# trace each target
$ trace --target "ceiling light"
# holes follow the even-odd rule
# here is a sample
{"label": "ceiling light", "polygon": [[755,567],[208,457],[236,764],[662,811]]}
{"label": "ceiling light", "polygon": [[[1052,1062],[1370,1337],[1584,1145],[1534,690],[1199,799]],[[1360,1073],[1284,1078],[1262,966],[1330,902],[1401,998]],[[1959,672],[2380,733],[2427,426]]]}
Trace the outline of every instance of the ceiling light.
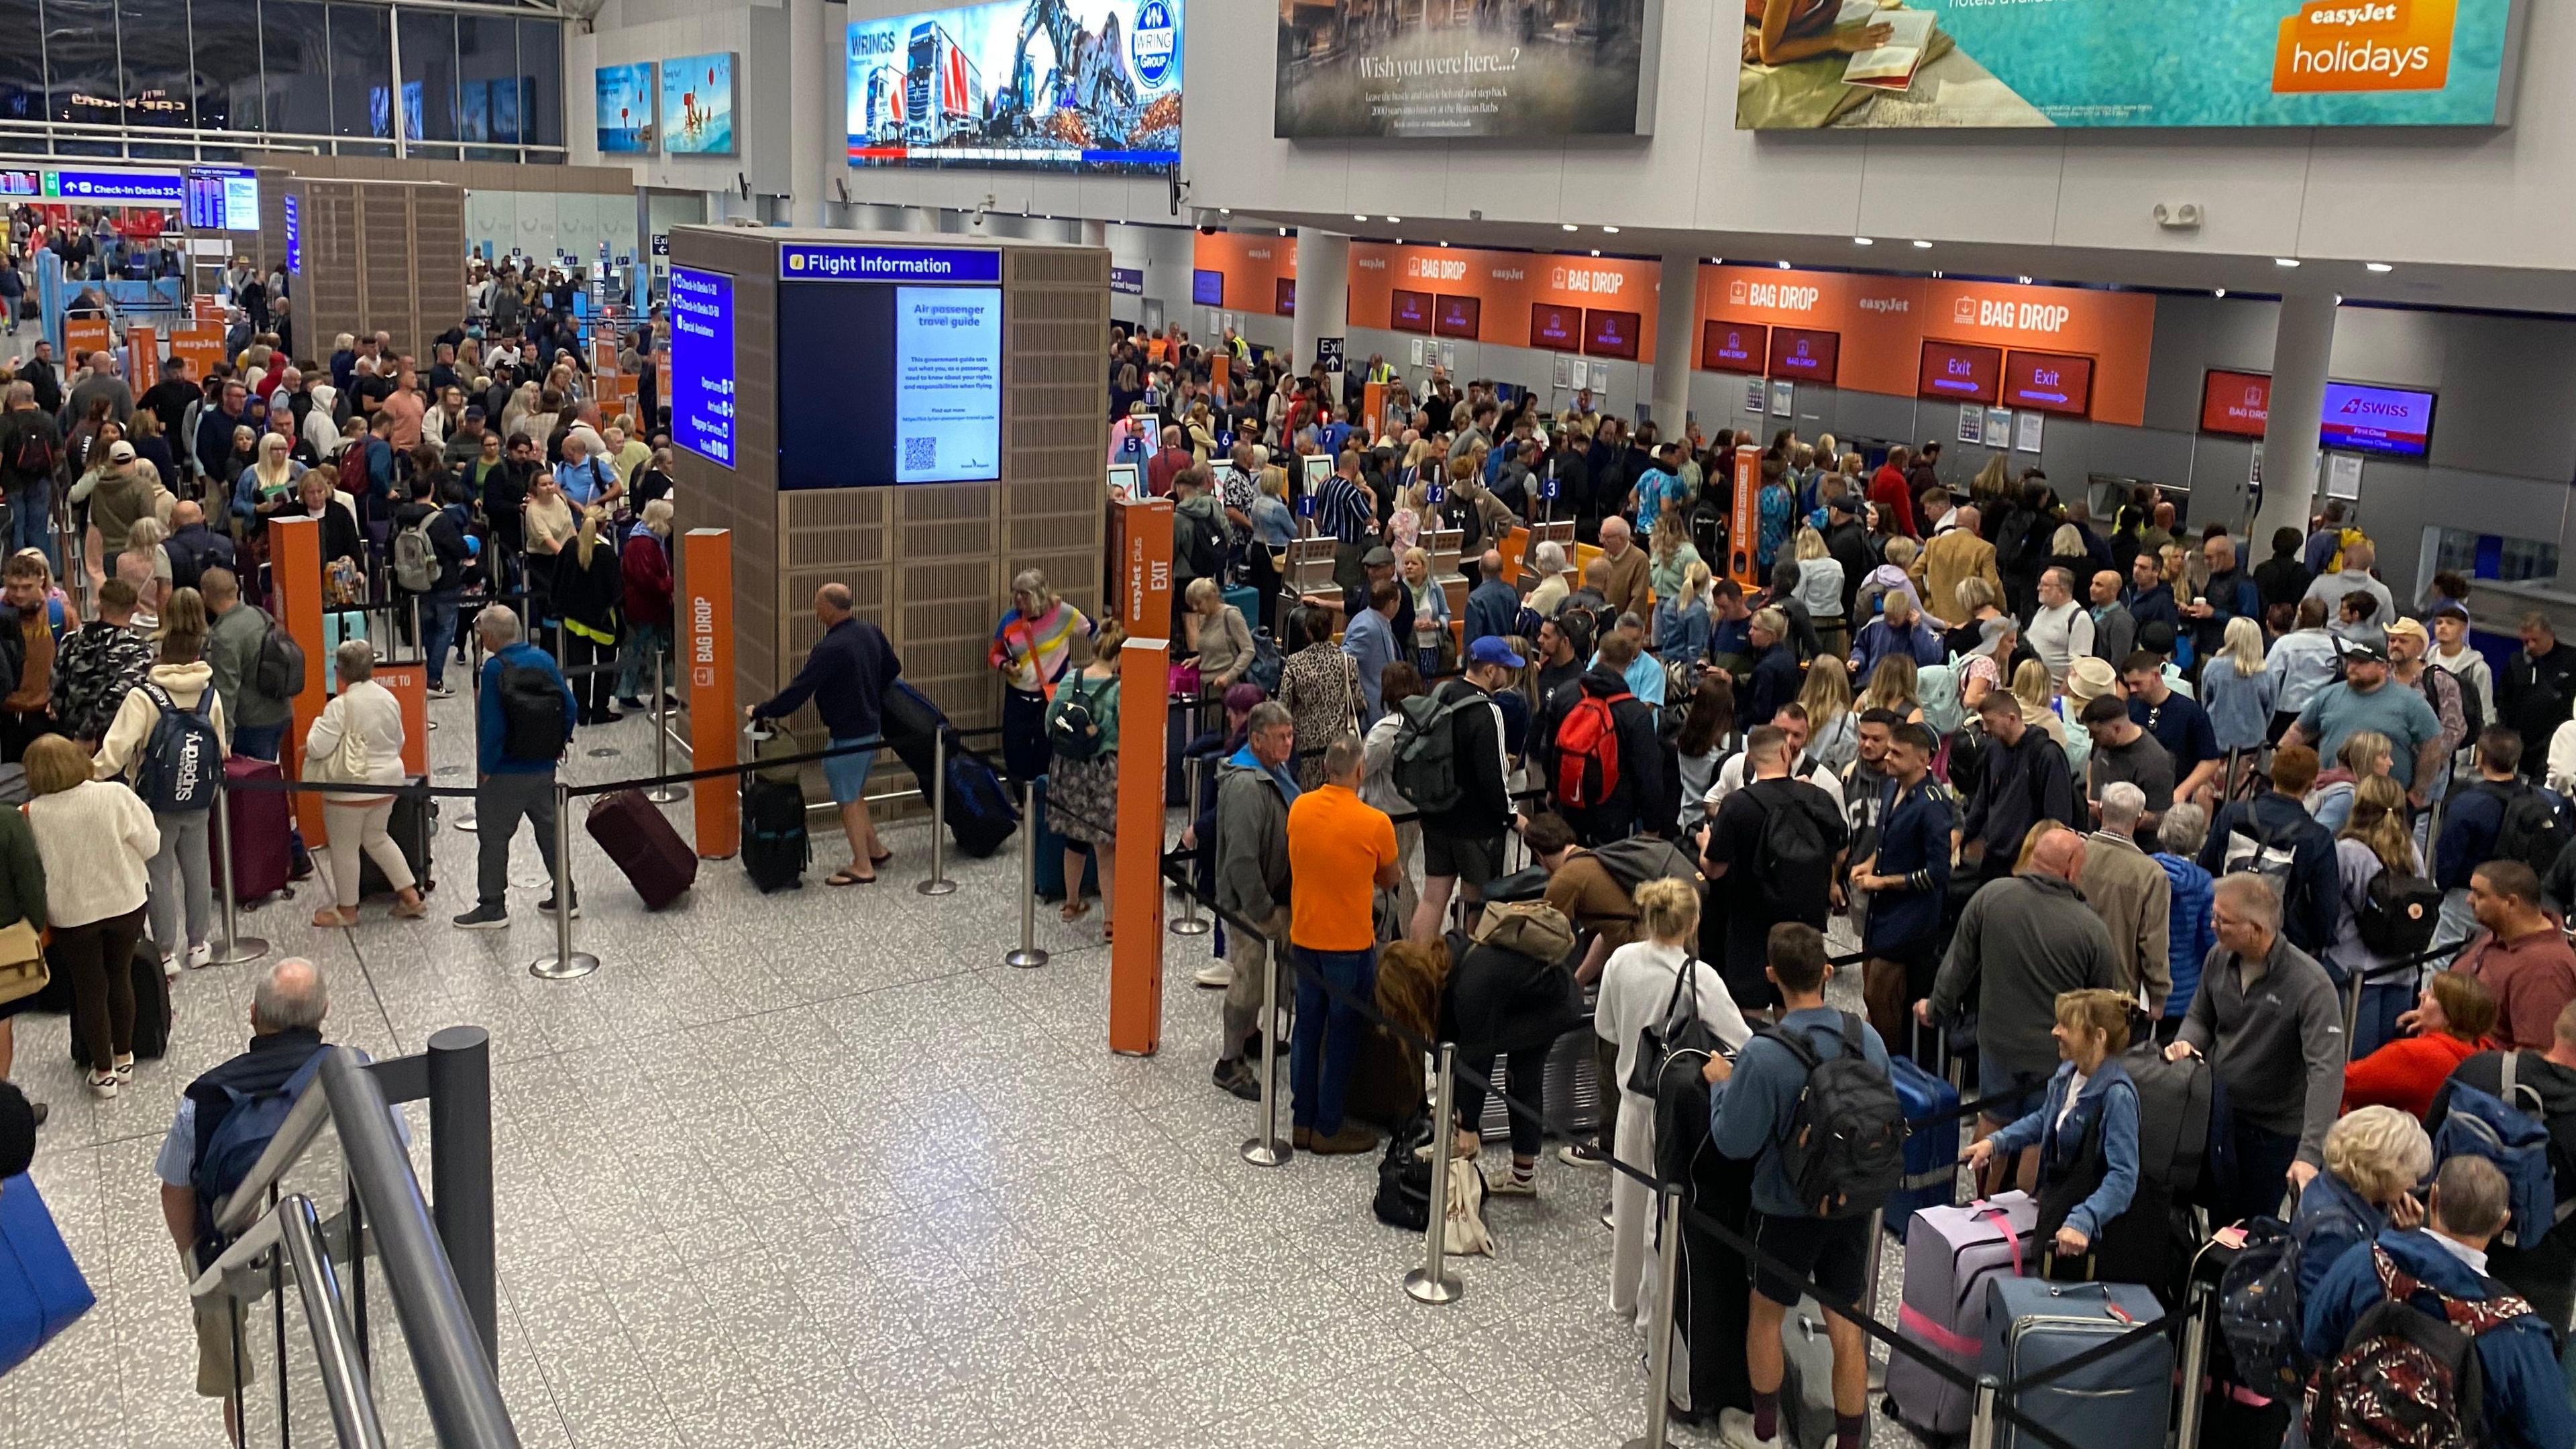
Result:
{"label": "ceiling light", "polygon": [[1596,248],[1591,250],[1591,256],[1596,258],[1600,257],[1602,253],[1599,249]]}
{"label": "ceiling light", "polygon": [[1389,215],[1384,219],[1391,224],[1400,224],[1403,219],[1399,216]]}
{"label": "ceiling light", "polygon": [[2032,284],[2033,278],[2028,275],[2021,275],[2017,278],[2019,283],[2025,285]]}
{"label": "ceiling light", "polygon": [[2368,271],[2379,274],[2384,274],[2393,271],[2393,265],[2380,262],[2370,262],[2365,264]]}
{"label": "ceiling light", "polygon": [[2221,287],[2214,290],[2214,296],[2223,299],[2227,294],[2227,288]]}
{"label": "ceiling light", "polygon": [[1784,259],[1777,262],[1777,268],[1784,270],[1788,270],[1793,267],[1790,261]]}
{"label": "ceiling light", "polygon": [[1364,223],[1370,219],[1366,214],[1354,214],[1354,221]]}
{"label": "ceiling light", "polygon": [[1575,232],[1580,228],[1575,224],[1569,223],[1561,224],[1564,231],[1569,232]]}
{"label": "ceiling light", "polygon": [[1605,234],[1618,234],[1620,230],[1619,226],[1611,225],[1606,225],[1601,228]]}
{"label": "ceiling light", "polygon": [[1439,245],[1444,248],[1451,246],[1451,243],[1444,239],[1439,242]]}
{"label": "ceiling light", "polygon": [[1866,236],[1854,236],[1852,240],[1854,245],[1861,246],[1873,246],[1875,243],[1874,239]]}
{"label": "ceiling light", "polygon": [[1405,239],[1400,236],[1395,239],[1395,244],[1400,246],[1405,244]]}
{"label": "ceiling light", "polygon": [[1930,249],[1934,243],[1925,239],[1917,239],[1912,242],[1912,246],[1917,249]]}
{"label": "ceiling light", "polygon": [[2298,268],[2301,264],[2300,259],[2282,257],[2275,257],[2275,265],[2284,268]]}
{"label": "ceiling light", "polygon": [[1724,258],[1713,256],[1707,259],[1709,265],[1719,265],[1723,264]]}
{"label": "ceiling light", "polygon": [[1221,215],[1231,215],[1231,208],[1219,208]]}
{"label": "ceiling light", "polygon": [[1284,227],[1279,229],[1280,236],[1284,238],[1291,235],[1290,229]]}

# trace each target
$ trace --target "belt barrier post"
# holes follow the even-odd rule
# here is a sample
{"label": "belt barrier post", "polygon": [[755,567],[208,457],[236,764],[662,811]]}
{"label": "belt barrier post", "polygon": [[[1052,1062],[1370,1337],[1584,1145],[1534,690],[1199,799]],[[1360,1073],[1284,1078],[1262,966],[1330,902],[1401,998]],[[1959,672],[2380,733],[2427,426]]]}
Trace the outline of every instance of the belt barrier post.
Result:
{"label": "belt barrier post", "polygon": [[1264,972],[1260,1029],[1261,1042],[1259,1135],[1245,1141],[1240,1150],[1243,1160],[1257,1167],[1282,1166],[1294,1156],[1294,1148],[1278,1133],[1278,1052],[1277,995],[1282,958],[1288,948],[1283,941],[1263,937]]}
{"label": "belt barrier post", "polygon": [[210,964],[220,966],[243,964],[263,958],[268,953],[269,943],[262,938],[241,936],[237,931],[237,879],[229,829],[228,797],[230,792],[228,786],[217,791],[212,824],[222,867],[222,917],[224,936],[222,945],[211,957]]}
{"label": "belt barrier post", "polygon": [[584,976],[596,970],[600,963],[594,954],[573,951],[571,922],[574,905],[569,859],[570,842],[569,829],[570,797],[567,788],[559,781],[554,783],[556,811],[554,861],[555,951],[531,963],[531,974],[543,979],[568,979]]}
{"label": "belt barrier post", "polygon": [[2001,1384],[1993,1374],[1979,1377],[1974,1393],[1971,1424],[1967,1441],[1967,1449],[1996,1449],[2000,1427],[1997,1409]]}
{"label": "belt barrier post", "polygon": [[[1454,1119],[1456,1044],[1444,1041],[1438,1047],[1438,1078],[1433,1125],[1430,1194],[1424,1266],[1407,1274],[1403,1284],[1405,1293],[1417,1302],[1429,1305],[1449,1304],[1463,1297],[1463,1284],[1445,1268],[1445,1239],[1446,1211],[1457,1130]],[[1264,1021],[1265,1032],[1275,1032],[1275,1022]]]}
{"label": "belt barrier post", "polygon": [[[653,652],[653,679],[654,697],[649,713],[655,732],[654,775],[661,776],[669,774],[668,750],[669,742],[665,663],[662,651],[657,647]],[[657,805],[675,804],[686,796],[678,786],[665,783],[653,787],[645,797]]]}
{"label": "belt barrier post", "polygon": [[1038,814],[1043,804],[1042,782],[1032,781],[1023,786],[1022,811],[1022,862],[1020,940],[1017,948],[1005,954],[1004,964],[1019,968],[1036,968],[1048,964],[1048,953],[1035,945],[1035,874],[1038,844]]}
{"label": "belt barrier post", "polygon": [[[1186,886],[1181,890],[1183,913],[1169,925],[1172,934],[1191,936],[1206,934],[1212,929],[1211,923],[1199,914],[1197,897],[1193,889]],[[1188,768],[1186,794],[1189,821],[1195,824],[1200,813],[1201,773],[1195,768]]]}
{"label": "belt barrier post", "polygon": [[2188,1293],[2191,1315],[2186,1323],[2183,1347],[2183,1378],[2176,1422],[2181,1434],[2176,1443],[2185,1447],[2198,1445],[2204,1408],[2204,1376],[2211,1322],[2218,1308],[2216,1296],[2195,1276]]}
{"label": "belt barrier post", "polygon": [[1659,1264],[1659,1289],[1654,1306],[1649,1351],[1649,1375],[1646,1426],[1644,1434],[1628,1442],[1624,1449],[1667,1449],[1669,1431],[1672,1355],[1682,1223],[1683,1197],[1677,1188],[1666,1187],[1661,1193]]}
{"label": "belt barrier post", "polygon": [[934,772],[931,784],[931,801],[933,809],[929,876],[916,886],[917,893],[926,896],[942,896],[958,890],[958,884],[944,875],[945,808],[946,804],[945,777],[945,728],[934,731]]}
{"label": "belt barrier post", "polygon": [[498,1363],[495,1225],[493,1187],[489,1034],[481,1027],[453,1025],[435,1032],[427,1042],[433,1217],[489,1363]]}

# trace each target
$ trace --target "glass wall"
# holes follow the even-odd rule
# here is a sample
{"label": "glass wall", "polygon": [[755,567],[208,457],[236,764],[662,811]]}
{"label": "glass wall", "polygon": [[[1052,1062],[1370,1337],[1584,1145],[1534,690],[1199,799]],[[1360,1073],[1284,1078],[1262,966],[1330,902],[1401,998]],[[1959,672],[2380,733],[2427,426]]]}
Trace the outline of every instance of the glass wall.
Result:
{"label": "glass wall", "polygon": [[435,7],[352,0],[0,0],[0,36],[24,37],[26,44],[0,46],[0,153],[222,160],[269,142],[335,153],[560,163],[564,158],[561,19],[526,5],[441,3]]}

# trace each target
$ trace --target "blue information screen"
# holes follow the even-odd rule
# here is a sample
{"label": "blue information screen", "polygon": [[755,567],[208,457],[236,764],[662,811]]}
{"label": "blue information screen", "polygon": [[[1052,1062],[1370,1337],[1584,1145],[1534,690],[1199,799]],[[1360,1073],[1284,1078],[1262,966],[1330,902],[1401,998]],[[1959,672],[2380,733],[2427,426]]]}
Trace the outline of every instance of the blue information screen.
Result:
{"label": "blue information screen", "polygon": [[782,281],[864,281],[933,283],[1000,282],[1001,274],[1000,251],[989,249],[873,246],[799,243],[780,246]]}
{"label": "blue information screen", "polygon": [[184,178],[175,173],[63,171],[54,173],[55,194],[66,200],[107,201],[179,206],[185,198]]}
{"label": "blue information screen", "polygon": [[736,467],[736,355],[733,306],[734,278],[725,274],[677,266],[671,268],[668,298],[671,339],[673,438],[680,445],[728,469]]}

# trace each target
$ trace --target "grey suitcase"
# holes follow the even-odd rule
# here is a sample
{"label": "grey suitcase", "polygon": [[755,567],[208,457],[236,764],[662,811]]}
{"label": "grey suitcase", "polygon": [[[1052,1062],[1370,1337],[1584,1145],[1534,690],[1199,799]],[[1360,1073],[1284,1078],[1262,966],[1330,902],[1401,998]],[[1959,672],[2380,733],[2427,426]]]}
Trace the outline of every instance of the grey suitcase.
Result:
{"label": "grey suitcase", "polygon": [[[1986,1282],[2035,1270],[2037,1205],[2028,1195],[2015,1191],[1955,1208],[1934,1206],[1916,1212],[1905,1234],[1905,1267],[1899,1323],[1902,1334],[1963,1373],[1974,1376],[1985,1345]],[[1969,1394],[1904,1351],[1892,1354],[1885,1382],[1898,1418],[1920,1437],[1956,1437],[1969,1429],[1972,1406]]]}
{"label": "grey suitcase", "polygon": [[[2147,1286],[2127,1284],[2072,1283],[1997,1278],[1987,1286],[1987,1337],[1982,1370],[2008,1384],[2066,1361],[2165,1316],[2161,1303]],[[2175,1357],[2172,1337],[2152,1334],[2125,1350],[2013,1396],[2013,1408],[2056,1434],[2087,1449],[2164,1449],[2172,1409]],[[1998,1433],[1998,1449],[2038,1445],[2007,1419]]]}
{"label": "grey suitcase", "polygon": [[[1828,1449],[1835,1441],[1836,1416],[1832,1386],[1833,1353],[1822,1309],[1812,1297],[1804,1297],[1783,1319],[1784,1376],[1779,1397],[1779,1426],[1782,1449]],[[1869,1247],[1879,1246],[1874,1236]]]}

